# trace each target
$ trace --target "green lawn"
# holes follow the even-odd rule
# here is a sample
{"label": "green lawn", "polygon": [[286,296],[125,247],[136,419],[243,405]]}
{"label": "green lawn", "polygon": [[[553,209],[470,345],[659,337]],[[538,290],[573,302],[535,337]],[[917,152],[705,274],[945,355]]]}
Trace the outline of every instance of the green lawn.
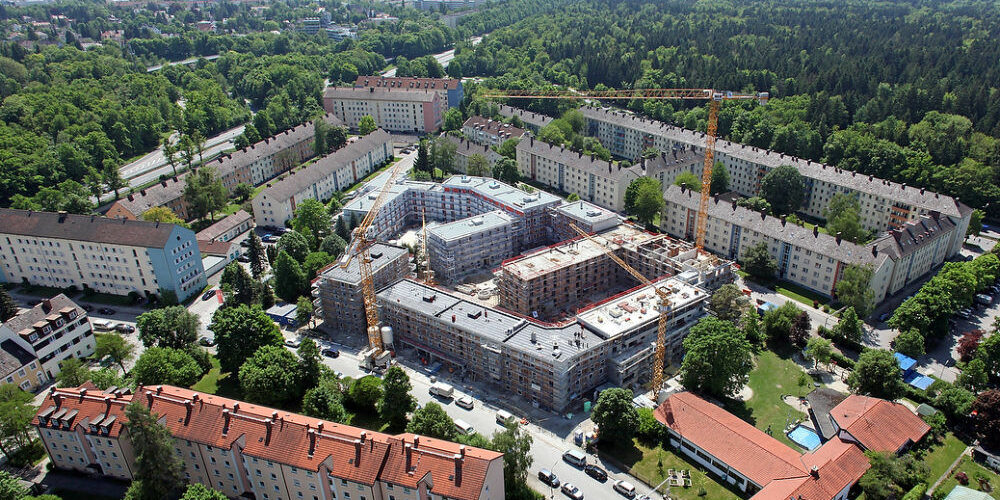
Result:
{"label": "green lawn", "polygon": [[806,419],[807,415],[782,402],[781,396],[789,394],[801,397],[809,393],[813,388],[813,379],[791,360],[782,358],[772,351],[762,351],[755,359],[756,366],[749,375],[749,385],[754,394],[747,402],[730,400],[726,405],[726,409],[765,432],[770,428],[773,437],[799,451],[805,451],[787,438],[783,431],[787,423],[799,419]]}
{"label": "green lawn", "polygon": [[825,305],[831,300],[814,292],[787,282],[779,282],[774,287],[776,292],[811,307],[814,305],[814,300],[821,305]]}
{"label": "green lawn", "polygon": [[398,158],[394,157],[387,165],[380,168],[373,172],[363,179],[346,189],[341,192],[345,193],[349,193],[357,189],[395,164],[400,159]]}
{"label": "green lawn", "polygon": [[944,474],[955,460],[966,449],[966,444],[949,432],[940,441],[930,445],[926,451],[921,451],[918,456],[929,468],[928,482],[931,484]]}
{"label": "green lawn", "polygon": [[[131,297],[104,293],[95,293],[85,294],[81,297],[81,300],[101,304],[123,306],[131,306],[135,305]],[[144,307],[148,307],[148,302],[143,304]]]}
{"label": "green lawn", "polygon": [[[20,286],[16,291],[22,294],[31,295],[42,297],[52,297],[61,293],[66,293],[65,288],[50,287],[31,284],[33,285]],[[67,293],[67,296],[71,297],[75,295],[75,293]],[[18,285],[15,285],[10,288],[13,288]]]}
{"label": "green lawn", "polygon": [[77,491],[56,488],[47,494],[55,495],[64,500],[117,500],[118,497],[102,495],[94,493],[85,493]]}
{"label": "green lawn", "polygon": [[213,356],[211,359],[212,363],[212,369],[198,382],[191,387],[192,390],[209,394],[213,394],[234,399],[241,399],[242,395],[236,377],[229,373],[222,373],[218,359]]}
{"label": "green lawn", "polygon": [[[969,479],[969,483],[966,486],[975,490],[979,490],[979,483],[977,480],[977,475],[983,475],[987,477],[993,490],[989,493],[993,498],[1000,499],[1000,475],[988,469],[973,461],[971,457],[965,455],[962,459],[959,465],[954,472],[965,472]],[[955,486],[959,484],[953,473],[951,476],[940,484],[937,490],[946,493],[951,491]]]}
{"label": "green lawn", "polygon": [[[671,487],[670,497],[681,500],[695,500],[704,499],[719,500],[740,499],[738,495],[704,472],[697,465],[687,461],[684,457],[661,447],[649,448],[637,442],[632,442],[630,447],[626,448],[615,446],[610,447],[605,444],[601,448],[602,455],[609,456],[623,465],[632,475],[654,488],[667,477],[669,469],[681,470],[688,469],[691,473],[692,486],[687,488],[681,487]],[[698,495],[701,489],[705,490],[705,495]],[[666,493],[664,487],[660,493]]]}

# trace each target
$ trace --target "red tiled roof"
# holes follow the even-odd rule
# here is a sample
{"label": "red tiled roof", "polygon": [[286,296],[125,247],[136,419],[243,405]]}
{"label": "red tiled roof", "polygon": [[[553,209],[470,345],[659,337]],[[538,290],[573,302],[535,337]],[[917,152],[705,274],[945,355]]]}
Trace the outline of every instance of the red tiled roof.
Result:
{"label": "red tiled roof", "polygon": [[811,470],[814,465],[817,469],[815,476],[811,474],[799,479],[774,481],[753,496],[751,500],[785,500],[792,498],[806,500],[824,500],[833,498],[841,491],[857,482],[869,467],[869,461],[860,448],[854,444],[838,438],[827,442],[814,452],[802,456],[803,463]]}
{"label": "red tiled roof", "polygon": [[776,479],[802,477],[808,470],[802,462],[800,455],[789,447],[725,410],[689,392],[680,392],[672,395],[655,410],[655,418],[666,426],[756,483],[763,486]]}
{"label": "red tiled roof", "polygon": [[925,422],[903,405],[880,399],[856,395],[851,395],[832,410],[830,414],[841,429],[847,432],[866,448],[871,450],[895,452],[909,442],[917,442],[931,429]]}
{"label": "red tiled roof", "polygon": [[461,80],[448,78],[394,77],[372,76],[360,75],[356,78],[355,87],[379,87],[402,88],[409,88],[429,90],[456,90]]}
{"label": "red tiled roof", "polygon": [[[430,492],[444,497],[465,500],[478,498],[483,486],[490,462],[501,458],[502,454],[493,451],[470,447],[451,442],[408,434],[391,437],[392,449],[382,473],[382,480],[414,489],[429,474],[432,486]],[[411,474],[406,471],[406,447],[410,446],[410,460]],[[459,456],[464,456],[464,460],[459,460]]]}
{"label": "red tiled roof", "polygon": [[99,391],[85,386],[77,388],[62,388],[50,391],[40,406],[32,424],[40,427],[58,429],[65,431],[75,431],[79,425],[88,425],[85,431],[89,432],[89,425],[104,424],[108,429],[107,436],[116,437],[120,435],[125,420],[125,407],[132,401],[132,396],[128,394],[117,396]]}
{"label": "red tiled roof", "polygon": [[217,241],[201,240],[197,240],[200,253],[204,255],[213,255],[227,257],[232,246],[236,242],[232,241]]}

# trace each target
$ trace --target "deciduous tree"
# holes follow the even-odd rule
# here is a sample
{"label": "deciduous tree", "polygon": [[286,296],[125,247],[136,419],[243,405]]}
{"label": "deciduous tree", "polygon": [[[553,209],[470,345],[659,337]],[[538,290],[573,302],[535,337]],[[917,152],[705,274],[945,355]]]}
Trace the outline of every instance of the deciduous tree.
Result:
{"label": "deciduous tree", "polygon": [[824,212],[824,216],[827,220],[826,227],[828,233],[832,235],[840,234],[842,238],[855,243],[862,243],[868,238],[868,233],[861,224],[860,215],[860,204],[855,196],[844,193],[837,193],[831,199],[827,208]]}
{"label": "deciduous tree", "polygon": [[777,271],[777,261],[771,256],[766,243],[761,242],[745,250],[743,257],[743,267],[750,275],[762,280],[769,280],[773,279]]}
{"label": "deciduous tree", "polygon": [[812,337],[807,340],[805,353],[808,358],[814,360],[815,366],[829,363],[833,352],[832,343],[830,340],[819,337]]}
{"label": "deciduous tree", "polygon": [[259,279],[264,270],[267,259],[261,239],[255,232],[251,231],[250,240],[250,244],[248,247],[247,255],[250,261],[250,270],[254,279]]}
{"label": "deciduous tree", "polygon": [[759,195],[769,202],[775,214],[782,215],[794,213],[801,207],[805,193],[805,186],[802,176],[794,166],[788,165],[782,165],[768,172],[761,181]]}
{"label": "deciduous tree", "polygon": [[60,370],[56,377],[58,387],[76,387],[81,385],[89,379],[90,373],[89,369],[77,358],[71,357],[59,362]]}
{"label": "deciduous tree", "polygon": [[918,358],[925,354],[925,341],[924,337],[919,330],[914,329],[910,329],[901,333],[894,339],[892,344],[896,351],[913,358]]}
{"label": "deciduous tree", "polygon": [[504,468],[505,484],[522,484],[526,481],[527,473],[533,462],[533,458],[530,452],[533,439],[529,433],[522,431],[519,424],[514,421],[508,421],[504,429],[493,434],[491,445],[493,450],[504,454]]}
{"label": "deciduous tree", "polygon": [[674,184],[691,190],[695,192],[700,192],[701,188],[701,179],[693,173],[686,171],[677,175],[674,181]]}
{"label": "deciduous tree", "polygon": [[516,185],[520,180],[520,175],[518,170],[516,161],[508,157],[506,157],[499,160],[494,167],[493,172],[493,177],[505,183],[512,185]]}
{"label": "deciduous tree", "polygon": [[19,308],[5,288],[0,287],[0,323],[5,322],[19,313]]}
{"label": "deciduous tree", "polygon": [[342,401],[343,398],[335,383],[325,382],[317,386],[307,390],[303,398],[302,405],[302,410],[303,414],[314,417],[329,420],[335,422],[346,423],[347,413],[343,406]]}
{"label": "deciduous tree", "polygon": [[165,206],[157,206],[144,211],[141,216],[142,220],[149,222],[156,222],[179,225],[183,227],[188,227],[184,220],[180,218],[169,208]]}
{"label": "deciduous tree", "polygon": [[301,263],[304,261],[310,250],[310,246],[308,240],[301,232],[295,231],[289,231],[280,237],[276,246],[278,252],[287,252],[296,262]]}
{"label": "deciduous tree", "polygon": [[743,314],[750,306],[750,301],[749,297],[745,295],[739,287],[734,284],[725,284],[716,290],[712,295],[709,302],[711,310],[718,318],[729,321],[735,321],[740,318]]}
{"label": "deciduous tree", "polygon": [[996,449],[1000,448],[1000,433],[995,431],[1000,428],[1000,390],[994,389],[983,392],[977,396],[971,406],[971,410],[974,415],[973,419],[980,437],[983,442],[991,449]]}
{"label": "deciduous tree", "polygon": [[275,292],[277,296],[286,302],[291,303],[296,302],[298,298],[306,293],[308,283],[305,275],[298,263],[286,251],[280,251],[274,263],[274,282]]}
{"label": "deciduous tree", "polygon": [[371,375],[367,375],[353,381],[349,389],[348,395],[350,403],[357,409],[372,413],[376,410],[376,406],[382,395],[382,381],[378,378]]}
{"label": "deciduous tree", "polygon": [[964,420],[970,413],[972,405],[976,398],[975,394],[961,387],[949,386],[942,390],[937,396],[934,401],[934,406],[945,414],[949,421],[954,424]]}
{"label": "deciduous tree", "polygon": [[473,176],[488,177],[492,172],[488,160],[483,154],[475,153],[468,158],[467,169],[467,174]]}
{"label": "deciduous tree", "polygon": [[220,309],[214,314],[209,329],[213,331],[217,342],[217,354],[223,372],[237,373],[243,362],[263,346],[279,346],[283,345],[283,339],[276,324],[266,315],[259,305],[249,306],[241,303],[239,306]]}
{"label": "deciduous tree", "polygon": [[749,373],[752,368],[752,347],[740,331],[730,322],[706,315],[695,325],[683,342],[686,353],[681,368],[683,385],[690,390],[705,393],[720,397],[728,397],[740,390],[746,382]]}
{"label": "deciduous tree", "polygon": [[456,434],[456,430],[454,422],[437,402],[429,402],[423,407],[416,410],[406,428],[407,432],[430,437],[451,441],[455,440]]}
{"label": "deciduous tree", "polygon": [[892,401],[902,396],[905,390],[902,380],[902,372],[895,358],[891,352],[880,349],[870,349],[861,353],[853,371],[849,376],[847,382],[850,388],[858,394],[881,398]]}
{"label": "deciduous tree", "polygon": [[136,362],[131,375],[138,385],[155,385],[162,384],[186,387],[193,385],[202,377],[203,371],[195,359],[186,352],[179,349],[160,347],[152,347],[145,350]]}
{"label": "deciduous tree", "polygon": [[98,359],[109,357],[120,366],[124,375],[128,373],[125,367],[125,363],[131,360],[134,355],[135,346],[119,334],[112,332],[96,336],[96,341],[94,357]]}
{"label": "deciduous tree", "polygon": [[368,135],[378,129],[378,127],[373,117],[369,115],[365,115],[359,120],[358,124],[359,134],[362,136]]}
{"label": "deciduous tree", "polygon": [[612,442],[629,442],[638,430],[639,420],[635,407],[632,403],[633,395],[632,390],[624,388],[611,388],[601,392],[593,409],[592,418],[593,422],[599,426],[602,439],[606,439]]}
{"label": "deciduous tree", "polygon": [[314,236],[319,241],[331,232],[331,218],[326,208],[320,201],[313,199],[309,199],[298,204],[295,213],[295,217],[292,221],[292,226],[294,230],[301,233],[307,228]]}
{"label": "deciduous tree", "polygon": [[190,312],[184,307],[179,305],[151,310],[138,316],[136,322],[139,333],[139,339],[146,348],[157,346],[178,349],[184,349],[195,343],[200,325],[200,321],[197,315]]}
{"label": "deciduous tree", "polygon": [[174,452],[173,437],[168,429],[158,422],[159,416],[151,413],[143,403],[137,400],[126,407],[126,426],[135,454],[135,466],[133,472],[133,480],[125,496],[126,500],[159,500],[170,497],[184,482],[182,475],[184,466]]}
{"label": "deciduous tree", "polygon": [[397,366],[392,366],[385,372],[382,385],[383,389],[382,394],[377,406],[379,414],[384,421],[390,424],[391,428],[402,429],[406,422],[407,414],[413,411],[416,407],[416,399],[410,394],[412,387],[409,378],[403,369]]}
{"label": "deciduous tree", "polygon": [[199,483],[194,483],[188,485],[183,496],[179,500],[227,500],[227,497],[222,493],[216,490],[207,487]]}
{"label": "deciduous tree", "polygon": [[302,379],[299,365],[295,355],[282,346],[268,345],[258,349],[239,369],[239,378],[240,386],[247,400],[258,404],[283,406],[301,397],[300,384]]}
{"label": "deciduous tree", "polygon": [[872,312],[874,305],[874,292],[870,286],[871,279],[873,272],[872,267],[868,265],[863,266],[851,264],[845,267],[841,278],[836,285],[836,296],[839,301],[846,306],[851,307],[860,318],[865,318]]}
{"label": "deciduous tree", "polygon": [[722,162],[716,162],[713,168],[711,179],[710,192],[711,195],[721,194],[729,191],[729,186],[731,179],[728,170]]}

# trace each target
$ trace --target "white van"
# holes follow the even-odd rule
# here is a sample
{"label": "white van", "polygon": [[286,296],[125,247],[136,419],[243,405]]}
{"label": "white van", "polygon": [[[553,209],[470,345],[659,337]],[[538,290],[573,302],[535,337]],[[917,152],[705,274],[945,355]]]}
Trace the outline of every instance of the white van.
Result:
{"label": "white van", "polygon": [[90,320],[93,330],[99,332],[108,332],[112,330],[117,326],[116,323],[108,320],[99,319],[95,319],[91,318]]}
{"label": "white van", "polygon": [[562,455],[563,460],[570,464],[580,468],[584,467],[586,464],[587,457],[585,453],[581,451],[576,449],[571,450],[567,451]]}
{"label": "white van", "polygon": [[475,430],[472,425],[465,421],[460,419],[455,419],[454,424],[457,430],[462,433],[468,435],[475,433]]}
{"label": "white van", "polygon": [[441,382],[434,382],[429,389],[430,394],[443,398],[449,399],[453,397],[454,392],[454,388],[449,384]]}
{"label": "white van", "polygon": [[512,414],[504,410],[498,410],[496,413],[496,420],[498,424],[505,426],[514,418]]}
{"label": "white van", "polygon": [[614,482],[613,489],[620,494],[628,498],[634,498],[636,495],[636,490],[634,486],[630,483],[626,481],[622,480],[618,480]]}

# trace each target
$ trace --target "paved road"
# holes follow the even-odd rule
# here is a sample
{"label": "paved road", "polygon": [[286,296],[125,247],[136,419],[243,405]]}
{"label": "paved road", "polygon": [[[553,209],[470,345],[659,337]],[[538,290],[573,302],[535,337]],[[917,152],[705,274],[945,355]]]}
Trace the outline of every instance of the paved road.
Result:
{"label": "paved road", "polygon": [[[435,55],[433,57],[446,69],[450,61],[455,58],[454,48]],[[387,77],[395,77],[397,68],[393,67],[382,74]],[[477,45],[482,39],[481,35],[476,37],[473,37],[469,40],[472,45]]]}
{"label": "paved road", "polygon": [[165,66],[184,65],[188,65],[196,63],[199,59],[214,60],[219,58],[219,55],[209,55],[211,56],[198,57],[194,57],[190,58],[180,61],[172,62],[164,64],[147,67],[147,72],[153,72],[157,71],[161,69]]}
{"label": "paved road", "polygon": [[[171,174],[172,170],[166,160],[161,147],[120,168],[120,172],[123,178],[128,179],[130,186],[137,186],[155,180],[162,174]],[[223,132],[206,140],[203,156],[207,158],[233,146],[233,142],[244,130],[245,126],[241,125],[232,129]],[[181,163],[179,157],[177,163]]]}

